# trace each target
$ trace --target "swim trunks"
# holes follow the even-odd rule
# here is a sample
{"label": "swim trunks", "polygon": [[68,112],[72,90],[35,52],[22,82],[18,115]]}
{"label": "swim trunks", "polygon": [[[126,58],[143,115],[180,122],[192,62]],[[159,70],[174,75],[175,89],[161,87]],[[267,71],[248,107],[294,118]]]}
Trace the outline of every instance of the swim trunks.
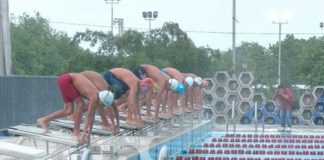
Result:
{"label": "swim trunks", "polygon": [[73,102],[76,98],[80,97],[80,93],[79,92],[75,87],[72,82],[72,77],[67,73],[66,73],[62,75],[58,78],[58,85],[60,89],[62,96],[63,100],[65,103],[69,103]]}
{"label": "swim trunks", "polygon": [[133,70],[133,73],[141,80],[147,77],[146,74],[144,67],[141,65],[137,67]]}
{"label": "swim trunks", "polygon": [[111,90],[115,95],[115,99],[118,99],[129,90],[129,88],[127,84],[120,80],[115,77],[111,71],[107,71],[103,76],[106,81],[110,86],[110,87],[114,88]]}
{"label": "swim trunks", "polygon": [[169,79],[170,77],[167,73],[165,68],[164,68],[160,70],[160,73],[163,75],[167,76]]}

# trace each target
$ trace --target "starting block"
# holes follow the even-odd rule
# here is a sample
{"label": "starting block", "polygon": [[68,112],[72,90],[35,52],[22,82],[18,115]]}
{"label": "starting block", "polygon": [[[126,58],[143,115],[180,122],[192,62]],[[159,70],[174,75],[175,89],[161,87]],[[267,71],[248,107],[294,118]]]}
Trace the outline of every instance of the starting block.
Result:
{"label": "starting block", "polygon": [[[171,118],[161,115],[159,115],[159,118],[163,120],[168,120]],[[141,113],[142,116],[145,116],[146,115],[146,111],[142,110]],[[153,114],[155,114],[154,110],[152,113]],[[153,122],[154,122],[154,121],[153,120]]]}
{"label": "starting block", "polygon": [[[155,123],[155,121],[142,117],[142,121],[145,123],[147,123],[151,124]],[[127,117],[127,115],[123,113],[121,113],[118,115],[122,118],[126,119]]]}
{"label": "starting block", "polygon": [[[146,106],[142,106],[141,114],[145,116],[146,112]],[[171,118],[161,115],[159,115],[159,118],[163,120],[168,120]],[[151,110],[152,114],[155,114],[155,108],[154,107],[150,108],[153,110]]]}
{"label": "starting block", "polygon": [[[74,122],[72,120],[62,119],[55,119],[50,122],[51,124],[66,128],[73,129],[74,127]],[[102,125],[96,125],[94,124],[92,128],[92,132],[93,134],[104,135],[112,135],[113,133],[108,131],[104,129]],[[84,128],[84,126],[82,125],[80,125],[80,129],[83,130]]]}
{"label": "starting block", "polygon": [[[119,120],[120,122],[120,128],[134,130],[137,128],[135,126],[129,125],[124,121],[123,120]],[[101,123],[102,123],[102,121],[101,117],[96,115],[95,117],[95,121]]]}
{"label": "starting block", "polygon": [[72,146],[77,146],[78,144],[79,143],[75,140],[73,140],[72,136],[68,134],[62,133],[58,131],[56,131],[44,132],[44,129],[36,127],[37,126],[31,126],[23,124],[17,126],[13,126],[8,129],[8,133],[15,135],[17,135],[29,137],[36,139],[38,139],[53,142],[67,145]]}
{"label": "starting block", "polygon": [[30,147],[20,145],[6,142],[2,141],[0,141],[0,155],[4,155],[13,157],[23,159],[35,159],[40,158],[46,155],[46,154],[45,150],[38,149]]}

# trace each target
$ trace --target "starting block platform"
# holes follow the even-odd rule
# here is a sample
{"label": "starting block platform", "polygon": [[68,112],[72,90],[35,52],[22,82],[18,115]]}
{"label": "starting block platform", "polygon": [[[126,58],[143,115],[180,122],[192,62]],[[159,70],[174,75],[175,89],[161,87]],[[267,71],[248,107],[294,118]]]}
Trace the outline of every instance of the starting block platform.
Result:
{"label": "starting block platform", "polygon": [[[154,124],[155,122],[155,121],[142,117],[142,121],[145,123]],[[127,115],[123,113],[121,113],[119,114],[120,118],[126,119],[127,117]]]}
{"label": "starting block platform", "polygon": [[[160,114],[159,113],[159,118],[163,120],[169,120],[170,118],[162,115]],[[141,115],[144,116],[142,119],[144,118],[146,114],[146,110],[141,110]],[[155,111],[152,111],[152,114],[155,114]]]}
{"label": "starting block platform", "polygon": [[[74,122],[72,120],[64,119],[54,119],[56,120],[52,120],[50,123],[54,125],[70,129],[73,129],[74,127]],[[113,134],[113,133],[104,129],[102,125],[98,125],[94,124],[92,129],[92,133],[95,134],[100,135],[104,135],[109,136]],[[80,128],[83,132],[84,126],[84,125],[80,125]]]}
{"label": "starting block platform", "polygon": [[31,126],[22,124],[20,125],[14,126],[9,128],[7,132],[13,135],[17,135],[29,137],[36,139],[44,140],[67,145],[72,146],[77,146],[78,144],[78,142],[74,140],[73,139],[71,135],[57,131],[44,132],[44,129],[36,127],[37,126]]}
{"label": "starting block platform", "polygon": [[[21,124],[16,126],[12,126],[8,128],[8,134],[15,136],[21,136],[17,144],[12,143],[6,144],[9,142],[0,143],[0,154],[21,159],[46,159],[54,157],[59,157],[63,156],[70,157],[75,154],[79,155],[83,153],[83,155],[88,155],[88,152],[93,149],[104,148],[109,148],[106,153],[112,154],[117,153],[122,148],[123,144],[118,144],[120,138],[124,138],[130,136],[136,140],[143,135],[144,137],[151,136],[159,136],[161,135],[168,136],[172,135],[172,131],[177,130],[182,130],[184,127],[193,125],[197,115],[200,116],[200,111],[194,111],[190,113],[176,113],[172,118],[160,116],[160,121],[158,122],[143,117],[142,119],[144,123],[144,128],[138,129],[134,126],[126,124],[125,119],[127,115],[123,113],[120,113],[120,126],[121,128],[119,133],[115,134],[104,129],[102,125],[102,121],[100,116],[95,116],[95,123],[92,128],[92,132],[91,141],[87,144],[81,144],[76,140],[73,139],[70,132],[65,132],[74,128],[74,122],[69,119],[57,119],[50,122],[50,132],[44,132],[44,129],[34,125]],[[37,146],[38,140],[44,141],[46,142],[40,142],[42,148],[37,147],[37,148],[32,147],[32,142]],[[28,139],[30,139],[34,141],[25,141],[31,145],[28,146],[22,145],[22,142]],[[141,114],[145,116],[146,112],[144,109]],[[80,124],[80,129],[83,130],[84,125]],[[191,122],[189,123],[184,122],[185,120]],[[54,151],[52,151],[54,147]]]}
{"label": "starting block platform", "polygon": [[[128,125],[126,122],[126,121],[120,119],[119,122],[120,120],[120,128],[126,129],[133,130],[137,129],[136,126]],[[95,121],[101,123],[102,123],[102,121],[101,117],[96,115],[95,117]]]}
{"label": "starting block platform", "polygon": [[44,150],[34,148],[20,145],[6,142],[2,141],[0,141],[0,155],[4,155],[13,157],[23,159],[37,159],[42,157],[46,155],[46,151]]}
{"label": "starting block platform", "polygon": [[[176,111],[174,111],[174,115],[177,116],[185,115],[187,113],[183,112],[183,113]],[[163,120],[168,120],[173,119],[162,115],[159,115],[159,118]],[[144,105],[142,108],[141,114],[142,112],[142,115],[145,115],[146,113],[146,108]],[[155,110],[153,106],[151,109],[153,110],[151,110],[152,114],[155,114]],[[159,114],[161,114],[160,112]]]}

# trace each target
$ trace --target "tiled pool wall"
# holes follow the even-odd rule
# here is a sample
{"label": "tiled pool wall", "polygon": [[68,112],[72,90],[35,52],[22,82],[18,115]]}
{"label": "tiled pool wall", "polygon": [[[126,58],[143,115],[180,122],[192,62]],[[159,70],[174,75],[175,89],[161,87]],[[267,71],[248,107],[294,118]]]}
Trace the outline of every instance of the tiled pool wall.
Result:
{"label": "tiled pool wall", "polygon": [[162,147],[167,149],[167,155],[168,159],[175,159],[176,155],[180,154],[184,152],[187,152],[190,146],[197,143],[202,143],[204,138],[211,134],[213,123],[210,121],[203,123],[197,127],[184,133],[183,133],[176,137],[162,142],[151,147],[146,151],[133,156],[127,159],[130,160],[158,160]]}

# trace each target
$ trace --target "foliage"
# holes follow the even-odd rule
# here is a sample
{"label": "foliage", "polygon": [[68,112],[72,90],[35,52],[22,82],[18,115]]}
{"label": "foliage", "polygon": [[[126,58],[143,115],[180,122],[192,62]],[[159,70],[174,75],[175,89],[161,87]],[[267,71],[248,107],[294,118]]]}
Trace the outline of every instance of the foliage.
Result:
{"label": "foliage", "polygon": [[49,25],[47,20],[41,17],[39,13],[36,13],[35,18],[25,14],[18,18],[18,23],[11,23],[12,54],[13,64],[13,74],[32,75],[56,75],[61,73],[66,72],[66,67],[69,65],[66,60],[68,60],[73,57],[77,53],[84,52],[77,44],[71,42],[70,38],[66,34],[62,32],[57,32],[52,29]]}
{"label": "foliage", "polygon": [[[122,67],[131,69],[140,64],[149,63],[161,67],[166,67],[168,66],[176,68],[182,72],[191,72],[204,77],[212,77],[216,71],[232,71],[232,50],[222,51],[213,49],[208,46],[203,46],[197,47],[184,31],[180,27],[177,23],[171,22],[167,22],[159,29],[155,29],[148,32],[141,32],[134,30],[127,30],[123,34],[116,36],[110,32],[106,33],[99,31],[88,30],[76,33],[73,38],[68,37],[65,33],[57,31],[51,28],[48,21],[36,13],[34,17],[24,14],[16,20],[11,22],[11,31],[13,62],[13,73],[24,75],[57,75],[67,72],[79,72],[85,70],[94,70],[99,72],[103,72],[111,68],[118,67]],[[307,39],[298,39],[291,35],[286,35],[281,44],[281,82],[289,84],[299,84],[322,85],[324,78],[324,62],[324,37],[314,37]],[[256,78],[256,83],[270,86],[277,84],[278,74],[278,53],[279,43],[270,45],[266,48],[254,42],[250,43],[242,41],[242,45],[236,47],[236,68],[235,72],[252,71]],[[84,49],[83,45],[88,45],[91,49]]]}

